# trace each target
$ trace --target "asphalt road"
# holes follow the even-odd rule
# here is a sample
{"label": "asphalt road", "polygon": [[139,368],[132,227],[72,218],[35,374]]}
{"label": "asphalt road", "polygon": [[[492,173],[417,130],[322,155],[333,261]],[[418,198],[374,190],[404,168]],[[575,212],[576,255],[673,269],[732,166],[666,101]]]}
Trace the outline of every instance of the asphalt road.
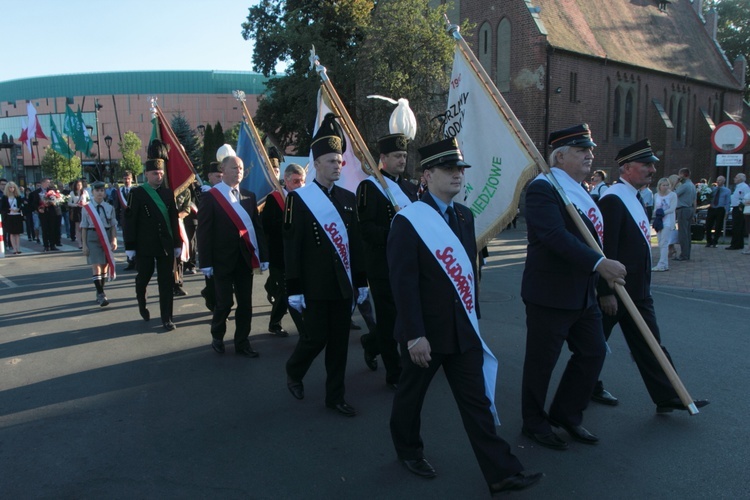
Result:
{"label": "asphalt road", "polygon": [[[383,368],[374,373],[365,368],[357,331],[351,332],[346,397],[361,413],[355,418],[342,417],[324,407],[324,366],[319,357],[305,379],[306,399],[295,401],[285,387],[284,365],[297,340],[288,316],[283,325],[294,334],[285,340],[265,334],[270,309],[261,286],[266,277],[256,280],[252,344],[262,355],[255,360],[235,356],[230,345],[222,357],[210,350],[209,315],[198,294],[204,283],[201,275],[186,277],[188,296],[175,299],[176,331],[165,333],[158,322],[158,305],[151,299],[152,322],[146,323],[138,316],[131,273],[123,273],[106,288],[112,305],[99,309],[84,257],[76,251],[0,258],[0,498],[152,498],[291,499],[306,498],[428,499],[487,498],[487,491],[445,379],[439,375],[432,384],[422,415],[426,455],[440,474],[432,481],[410,475],[396,460],[388,429],[392,393],[386,388]],[[595,447],[573,442],[567,452],[542,449],[520,434],[520,389],[525,339],[525,311],[519,295],[525,248],[524,231],[507,231],[491,244],[480,296],[482,336],[501,361],[497,397],[502,423],[499,431],[529,470],[543,471],[547,475],[537,487],[514,495],[519,498],[747,498],[750,487],[750,442],[744,417],[750,413],[747,391],[750,295],[668,287],[653,289],[663,339],[692,397],[713,401],[695,417],[683,412],[657,416],[620,333],[614,332],[602,376],[608,389],[622,401],[618,407],[590,406],[583,424],[602,439]]]}

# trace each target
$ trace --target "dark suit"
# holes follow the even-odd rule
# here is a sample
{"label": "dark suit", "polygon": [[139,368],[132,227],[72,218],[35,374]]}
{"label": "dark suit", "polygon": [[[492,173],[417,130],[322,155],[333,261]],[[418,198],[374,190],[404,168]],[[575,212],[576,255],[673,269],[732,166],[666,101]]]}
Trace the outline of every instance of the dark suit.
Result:
{"label": "dark suit", "polygon": [[59,228],[56,230],[55,225],[57,222],[57,217],[55,207],[47,205],[43,198],[44,195],[41,188],[33,191],[30,196],[30,203],[33,211],[36,211],[38,214],[44,249],[47,250],[55,246],[57,241]]}
{"label": "dark suit", "polygon": [[[420,434],[420,415],[423,402],[430,383],[437,370],[442,366],[458,406],[465,429],[483,474],[488,484],[496,483],[523,470],[523,465],[511,454],[508,444],[497,435],[484,385],[482,347],[452,283],[406,217],[395,217],[388,237],[387,254],[391,286],[397,309],[394,333],[396,340],[401,343],[403,370],[394,399],[390,423],[391,434],[399,459],[412,460],[423,458],[423,444]],[[475,277],[477,252],[473,216],[467,207],[455,203],[461,241],[471,261]],[[425,336],[431,346],[431,360],[428,368],[421,368],[412,362],[407,347],[407,341]],[[439,210],[430,193],[424,193],[421,201]],[[479,314],[476,280],[475,282],[475,305]],[[446,223],[445,230],[451,231]]]}
{"label": "dark suit", "polygon": [[[112,200],[112,204],[115,209],[116,214],[119,226],[120,227],[124,228],[125,220],[125,215],[126,207],[121,201],[120,196],[117,192],[113,192]],[[117,189],[123,196],[126,201],[129,196],[130,191],[134,189],[137,186],[131,185],[128,189],[123,185]]]}
{"label": "dark suit", "polygon": [[288,295],[304,295],[306,306],[303,312],[305,330],[286,365],[287,375],[295,381],[301,381],[318,354],[325,348],[326,384],[326,405],[331,406],[343,403],[345,390],[344,383],[352,308],[357,288],[366,286],[366,281],[358,223],[355,214],[355,194],[336,185],[329,192],[315,181],[309,188],[318,188],[326,192],[346,226],[349,242],[351,272],[353,285],[349,281],[344,266],[326,233],[296,191],[289,194],[286,204],[284,226],[284,255]]}
{"label": "dark suit", "polygon": [[[233,291],[237,301],[235,316],[236,325],[234,339],[235,349],[242,349],[249,346],[248,338],[251,330],[253,273],[252,256],[246,244],[240,236],[237,227],[212,193],[203,193],[198,213],[197,241],[201,268],[213,267],[216,303],[211,324],[211,334],[214,339],[223,339],[226,332],[226,321],[233,305]],[[267,261],[267,250],[259,219],[255,194],[240,195],[240,205],[248,214],[252,222],[258,245],[259,263]]]}
{"label": "dark suit", "polygon": [[[393,334],[396,315],[396,307],[391,290],[386,253],[386,246],[392,220],[396,213],[392,204],[382,192],[370,180],[364,180],[359,185],[357,191],[357,213],[364,245],[367,277],[375,307],[377,318],[375,335],[369,333],[362,336],[362,344],[365,350],[372,355],[380,354],[386,369],[386,383],[397,384],[401,371],[400,355]],[[417,199],[417,187],[402,178],[398,179],[381,170],[382,174],[397,183],[407,197],[414,203]]]}
{"label": "dark suit", "polygon": [[[527,255],[522,281],[521,294],[526,307],[527,337],[522,389],[522,412],[524,429],[536,434],[548,434],[551,430],[545,410],[545,403],[551,377],[565,341],[572,352],[550,408],[549,416],[559,422],[576,426],[581,425],[583,412],[588,403],[605,359],[606,351],[601,322],[601,314],[595,296],[598,273],[592,271],[602,255],[589,247],[565,209],[562,199],[549,182],[536,179],[528,186],[526,200],[528,240]],[[593,225],[587,217],[581,217],[592,235],[596,234]]]}
{"label": "dark suit", "polygon": [[266,197],[266,202],[260,217],[269,250],[269,276],[265,285],[266,292],[274,299],[269,320],[269,331],[281,328],[281,320],[288,310],[296,326],[298,333],[302,333],[304,329],[302,315],[294,309],[288,308],[286,286],[286,280],[284,260],[283,226],[284,214],[284,206],[272,193]]}
{"label": "dark suit", "polygon": [[178,228],[177,215],[173,192],[163,183],[156,191],[167,208],[168,220],[165,220],[156,204],[142,186],[131,189],[125,216],[123,235],[126,250],[135,250],[137,271],[136,282],[136,295],[139,305],[145,307],[147,287],[156,266],[160,308],[162,322],[172,321],[174,274],[173,276],[174,256],[174,248],[180,248],[181,242]]}
{"label": "dark suit", "polygon": [[[608,258],[618,260],[625,266],[627,271],[625,288],[657,341],[661,344],[659,328],[657,322],[650,288],[651,278],[651,248],[620,198],[611,194],[601,199],[599,204],[604,220],[604,251]],[[678,397],[675,391],[634,321],[618,297],[617,303],[618,311],[615,316],[603,315],[604,337],[608,339],[615,325],[619,323],[633,358],[637,365],[652,400],[657,404]],[[599,285],[599,296],[613,295],[614,291],[603,280]],[[666,349],[662,346],[663,351],[671,363],[671,358]]]}

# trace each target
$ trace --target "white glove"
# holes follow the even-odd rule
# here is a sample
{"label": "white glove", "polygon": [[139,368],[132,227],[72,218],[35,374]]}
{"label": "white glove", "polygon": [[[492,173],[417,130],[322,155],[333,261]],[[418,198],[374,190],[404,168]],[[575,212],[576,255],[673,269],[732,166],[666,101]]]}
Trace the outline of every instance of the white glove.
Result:
{"label": "white glove", "polygon": [[260,270],[263,272],[268,270],[269,266],[269,262],[261,262],[260,265]]}
{"label": "white glove", "polygon": [[210,278],[213,276],[213,267],[209,267],[205,268],[200,268],[200,270],[203,274],[205,277]]}
{"label": "white glove", "polygon": [[292,295],[288,297],[288,302],[289,306],[301,313],[302,313],[304,308],[306,307],[305,302],[304,295],[300,294],[298,295]]}
{"label": "white glove", "polygon": [[126,250],[126,252],[125,252],[128,259],[130,260],[134,259],[136,255],[136,251],[134,250]]}
{"label": "white glove", "polygon": [[180,257],[180,256],[182,252],[182,248],[180,247],[178,248],[174,248],[174,257],[176,258]]}
{"label": "white glove", "polygon": [[369,293],[369,288],[367,287],[360,287],[362,288],[358,288],[358,294],[357,301],[356,301],[358,305],[362,304],[365,300],[367,300]]}

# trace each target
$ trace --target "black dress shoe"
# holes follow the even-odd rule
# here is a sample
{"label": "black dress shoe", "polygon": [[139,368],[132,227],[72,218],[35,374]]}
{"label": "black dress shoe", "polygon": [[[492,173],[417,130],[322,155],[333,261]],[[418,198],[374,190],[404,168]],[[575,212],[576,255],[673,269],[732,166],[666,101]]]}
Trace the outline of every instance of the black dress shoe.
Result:
{"label": "black dress shoe", "polygon": [[345,401],[337,404],[325,404],[330,409],[335,409],[339,413],[345,416],[349,417],[353,417],[357,415],[357,410]]}
{"label": "black dress shoe", "polygon": [[558,428],[562,428],[576,441],[586,444],[596,444],[599,440],[599,438],[580,425],[575,426],[568,424],[549,418],[549,421],[551,425]]}
{"label": "black dress shoe", "polygon": [[523,471],[506,478],[500,482],[490,485],[490,491],[493,496],[496,494],[505,492],[522,490],[532,486],[539,482],[544,475],[543,473],[536,473]]}
{"label": "black dress shoe", "polygon": [[186,291],[180,286],[175,286],[173,290],[173,295],[176,296],[186,296],[188,295]]}
{"label": "black dress shoe", "polygon": [[592,394],[591,400],[598,403],[607,405],[612,406],[616,406],[619,402],[617,398],[615,397],[605,389],[601,389],[601,391],[597,391]]}
{"label": "black dress shoe", "polygon": [[139,312],[144,321],[149,321],[150,319],[150,313],[146,306],[144,304],[143,306],[139,306]]}
{"label": "black dress shoe", "polygon": [[164,321],[163,324],[164,329],[168,331],[172,331],[176,329],[176,326],[172,321],[168,320],[169,321]]}
{"label": "black dress shoe", "polygon": [[238,349],[235,350],[236,354],[251,358],[255,358],[259,357],[259,352],[254,350],[253,348],[248,345],[248,346]]}
{"label": "black dress shoe", "polygon": [[284,338],[289,336],[288,332],[285,330],[280,326],[276,327],[269,327],[269,333],[270,333],[275,336]]}
{"label": "black dress shoe", "polygon": [[[687,409],[679,398],[674,398],[674,399],[658,403],[656,411],[660,414],[672,412],[674,410],[678,410],[687,411]],[[693,402],[696,408],[701,408],[711,403],[707,400],[694,400]]]}
{"label": "black dress shoe", "polygon": [[225,352],[225,348],[224,341],[221,339],[213,339],[211,345],[214,351],[220,354],[224,354]]}
{"label": "black dress shoe", "polygon": [[287,386],[292,395],[297,399],[300,400],[304,399],[304,387],[302,381],[296,381],[288,377],[287,378]]}
{"label": "black dress shoe", "polygon": [[370,353],[366,347],[364,339],[364,334],[360,338],[360,342],[362,346],[364,354],[364,360],[367,367],[372,371],[376,371],[378,367],[377,356]]}
{"label": "black dress shoe", "polygon": [[424,458],[413,460],[402,459],[401,462],[409,471],[421,477],[428,478],[433,478],[437,476],[436,472],[432,465]]}
{"label": "black dress shoe", "polygon": [[546,434],[534,433],[526,429],[522,429],[522,434],[544,447],[556,450],[568,450],[568,443],[556,435],[553,431]]}

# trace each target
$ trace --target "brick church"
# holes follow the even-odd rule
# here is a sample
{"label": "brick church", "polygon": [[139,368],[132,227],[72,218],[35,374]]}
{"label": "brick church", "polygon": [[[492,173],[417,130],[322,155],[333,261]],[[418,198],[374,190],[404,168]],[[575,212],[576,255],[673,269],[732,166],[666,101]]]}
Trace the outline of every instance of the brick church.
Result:
{"label": "brick church", "polygon": [[[693,179],[714,178],[726,170],[714,168],[714,152],[709,141],[715,125],[728,120],[739,121],[748,116],[747,103],[742,102],[747,60],[741,56],[734,61],[728,60],[716,40],[717,20],[715,10],[704,17],[701,13],[701,0],[473,0],[456,2],[450,15],[476,24],[467,41],[543,155],[549,153],[546,142],[549,132],[583,122],[590,123],[596,144],[595,168],[607,171],[612,179],[618,178],[615,157],[619,149],[644,137],[649,137],[661,161],[657,166],[657,178],[674,173],[681,167],[691,167]],[[745,173],[750,156],[745,146]]]}

